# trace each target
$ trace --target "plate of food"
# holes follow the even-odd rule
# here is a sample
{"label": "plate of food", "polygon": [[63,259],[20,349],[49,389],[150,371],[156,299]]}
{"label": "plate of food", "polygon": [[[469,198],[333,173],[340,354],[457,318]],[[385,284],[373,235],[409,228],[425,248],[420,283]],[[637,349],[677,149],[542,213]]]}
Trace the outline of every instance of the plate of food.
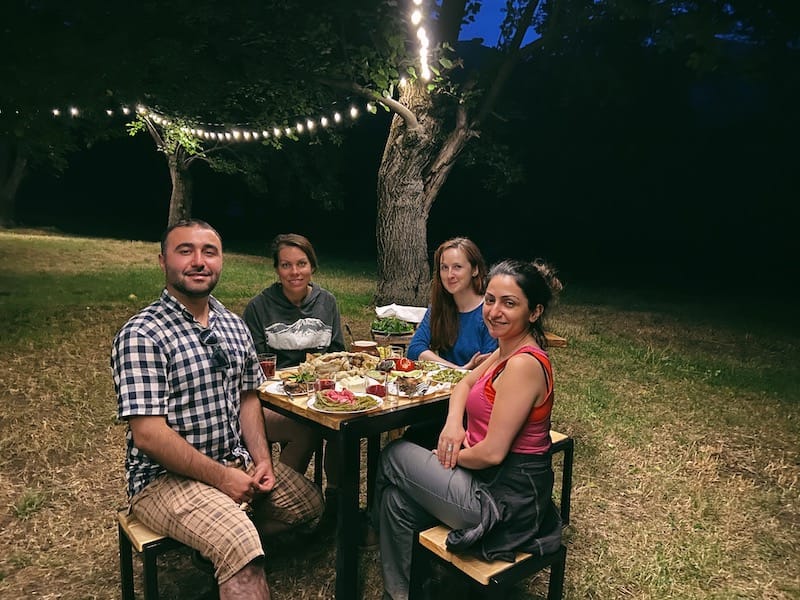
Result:
{"label": "plate of food", "polygon": [[287,395],[284,389],[282,380],[277,382],[270,382],[266,385],[261,388],[265,393],[273,394],[278,395]]}
{"label": "plate of food", "polygon": [[448,389],[448,384],[436,382],[432,382],[428,377],[420,376],[398,376],[394,380],[389,382],[387,392],[392,395],[409,398],[433,394]]}
{"label": "plate of food", "polygon": [[292,397],[294,396],[306,394],[308,390],[306,383],[294,381],[286,380],[279,382],[273,382],[262,389],[267,393]]}
{"label": "plate of food", "polygon": [[464,378],[469,371],[465,369],[453,368],[443,368],[430,374],[431,380],[435,382],[454,385]]}
{"label": "plate of food", "polygon": [[332,390],[331,389],[318,391],[312,398],[308,400],[307,406],[316,411],[334,414],[349,414],[365,412],[372,410],[379,407],[383,404],[383,400],[379,397],[371,394],[354,393],[347,389],[337,390]]}

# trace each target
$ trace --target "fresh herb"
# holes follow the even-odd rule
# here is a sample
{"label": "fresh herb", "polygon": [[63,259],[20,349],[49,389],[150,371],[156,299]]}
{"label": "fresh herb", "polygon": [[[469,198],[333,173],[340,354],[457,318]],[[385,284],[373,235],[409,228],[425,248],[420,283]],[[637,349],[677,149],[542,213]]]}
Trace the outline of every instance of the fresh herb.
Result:
{"label": "fresh herb", "polygon": [[308,383],[316,381],[317,377],[313,371],[299,371],[289,376],[289,380],[299,383]]}
{"label": "fresh herb", "polygon": [[406,321],[393,317],[386,317],[373,320],[371,325],[371,329],[376,332],[387,334],[406,334],[413,333],[414,329],[413,325]]}

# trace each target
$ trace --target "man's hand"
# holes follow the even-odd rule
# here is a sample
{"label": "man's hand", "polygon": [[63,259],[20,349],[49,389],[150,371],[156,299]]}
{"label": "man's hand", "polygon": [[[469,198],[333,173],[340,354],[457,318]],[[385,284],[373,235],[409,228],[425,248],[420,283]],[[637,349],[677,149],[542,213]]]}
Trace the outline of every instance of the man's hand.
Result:
{"label": "man's hand", "polygon": [[257,493],[265,493],[269,492],[273,489],[276,482],[274,472],[271,464],[268,460],[256,465],[252,478],[254,489]]}
{"label": "man's hand", "polygon": [[233,499],[236,503],[251,502],[255,494],[259,489],[258,485],[253,476],[236,467],[225,467],[225,471],[222,479],[218,487],[221,491]]}

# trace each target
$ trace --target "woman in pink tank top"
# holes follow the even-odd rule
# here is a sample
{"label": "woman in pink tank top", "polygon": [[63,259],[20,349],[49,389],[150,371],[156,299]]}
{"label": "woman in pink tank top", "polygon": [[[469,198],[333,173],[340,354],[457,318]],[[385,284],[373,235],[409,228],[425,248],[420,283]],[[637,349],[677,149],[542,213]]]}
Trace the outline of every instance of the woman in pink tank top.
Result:
{"label": "woman in pink tank top", "polygon": [[542,324],[543,314],[562,287],[551,268],[543,262],[503,261],[491,269],[483,307],[483,318],[490,334],[498,340],[498,348],[452,390],[446,423],[432,452],[403,439],[388,445],[381,454],[376,482],[375,523],[379,528],[385,599],[406,600],[408,592],[408,572],[414,532],[441,521],[453,529],[448,537],[448,547],[455,551],[469,551],[488,559],[512,559],[514,551],[525,551],[536,555],[552,551],[560,545],[561,522],[552,501],[553,472],[550,463],[550,415],[553,402],[553,377]]}

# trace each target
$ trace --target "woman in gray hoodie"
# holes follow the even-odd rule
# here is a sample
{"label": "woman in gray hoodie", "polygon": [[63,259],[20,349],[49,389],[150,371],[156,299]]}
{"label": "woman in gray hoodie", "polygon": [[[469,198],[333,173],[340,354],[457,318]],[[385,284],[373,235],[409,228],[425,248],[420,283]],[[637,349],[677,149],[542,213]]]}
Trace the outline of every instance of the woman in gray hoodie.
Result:
{"label": "woman in gray hoodie", "polygon": [[[274,352],[277,356],[277,369],[295,366],[306,360],[306,354],[343,351],[345,347],[339,312],[335,296],[310,280],[317,267],[317,256],[308,238],[297,234],[279,234],[273,241],[271,246],[274,268],[279,280],[266,288],[249,302],[242,316],[250,330],[258,353]],[[280,462],[303,474],[306,472],[310,459],[321,438],[309,428],[268,409],[264,409],[268,440],[281,443],[282,449]],[[326,470],[329,491],[335,486],[326,456]]]}

